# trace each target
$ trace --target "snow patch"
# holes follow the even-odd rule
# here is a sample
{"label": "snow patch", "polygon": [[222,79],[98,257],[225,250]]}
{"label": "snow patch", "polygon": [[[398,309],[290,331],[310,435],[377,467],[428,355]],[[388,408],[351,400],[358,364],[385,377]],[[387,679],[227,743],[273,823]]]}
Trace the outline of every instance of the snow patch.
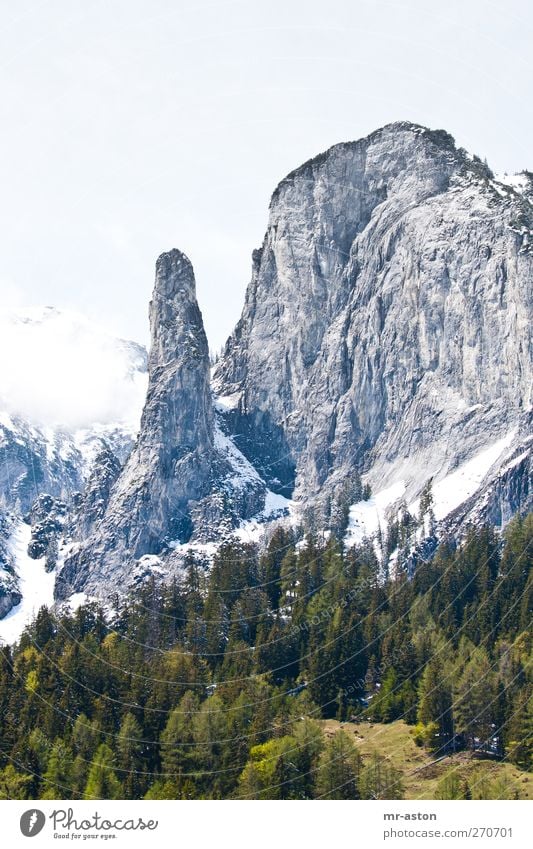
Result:
{"label": "snow patch", "polygon": [[286,515],[292,515],[294,507],[294,502],[267,489],[264,509],[259,514],[251,519],[242,521],[237,529],[233,532],[236,537],[244,542],[259,542],[264,533],[267,523],[275,520],[281,518]]}
{"label": "snow patch", "polygon": [[520,193],[522,193],[532,187],[532,182],[528,175],[523,172],[511,175],[505,174],[497,174],[495,175],[497,182],[509,187]]}
{"label": "snow patch", "polygon": [[264,510],[263,508],[262,515],[266,518],[271,517],[274,513],[291,511],[290,510],[293,504],[292,501],[279,494],[274,493],[271,490],[267,490]]}
{"label": "snow patch", "polygon": [[88,602],[90,598],[86,593],[82,592],[78,592],[71,595],[68,599],[65,605],[69,610],[73,613]]}
{"label": "snow patch", "polygon": [[42,606],[51,607],[54,602],[54,592],[55,572],[45,572],[45,557],[35,561],[28,556],[27,551],[31,536],[31,527],[21,521],[17,525],[9,541],[11,551],[22,597],[22,601],[7,614],[0,622],[0,640],[6,643],[13,643],[18,640],[24,629],[34,618]]}
{"label": "snow patch", "polygon": [[387,523],[387,515],[389,508],[403,497],[406,489],[405,482],[400,480],[365,501],[360,501],[352,505],[349,509],[349,519],[347,532],[345,540],[347,546],[359,544],[364,540],[375,536],[380,528],[384,528]]}
{"label": "snow patch", "polygon": [[237,392],[232,394],[224,396],[215,396],[213,400],[215,409],[223,413],[237,408],[241,397],[241,392]]}
{"label": "snow patch", "polygon": [[[513,430],[504,437],[477,454],[471,459],[443,478],[434,482],[432,487],[433,499],[433,507],[435,518],[439,521],[445,518],[478,490],[483,480],[491,468],[513,441],[516,431]],[[412,514],[417,515],[419,508],[419,498],[409,504],[409,509]]]}
{"label": "snow patch", "polygon": [[215,447],[219,452],[225,456],[236,474],[227,481],[235,487],[244,487],[248,482],[262,483],[262,480],[257,471],[228,436],[224,434],[218,423],[215,426],[214,441]]}

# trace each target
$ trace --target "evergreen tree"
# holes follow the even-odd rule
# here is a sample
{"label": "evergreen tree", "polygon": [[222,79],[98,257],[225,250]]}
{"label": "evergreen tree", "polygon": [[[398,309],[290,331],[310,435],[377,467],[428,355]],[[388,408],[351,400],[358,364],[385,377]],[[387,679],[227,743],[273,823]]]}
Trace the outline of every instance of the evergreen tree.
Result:
{"label": "evergreen tree", "polygon": [[437,731],[431,744],[432,748],[444,755],[448,743],[452,740],[453,730],[452,692],[450,678],[442,668],[438,657],[434,657],[427,664],[422,675],[419,686],[419,696],[417,717],[418,721],[427,726],[431,723],[435,723]]}
{"label": "evergreen tree", "polygon": [[319,758],[315,786],[315,797],[329,799],[355,799],[360,798],[359,783],[359,777],[361,770],[361,758],[353,741],[344,730],[339,730],[327,741],[323,751]]}
{"label": "evergreen tree", "polygon": [[496,684],[486,650],[482,648],[476,648],[468,662],[457,684],[455,699],[456,731],[463,734],[468,746],[473,749],[486,747],[492,735],[496,708]]}
{"label": "evergreen tree", "polygon": [[294,738],[288,735],[283,737],[272,739],[265,743],[252,747],[250,754],[250,758],[239,779],[237,798],[256,799],[276,799],[287,798],[286,794],[290,792],[291,780],[297,778],[297,770],[292,759],[296,746],[296,742]]}
{"label": "evergreen tree", "polygon": [[28,798],[28,787],[31,781],[31,776],[18,772],[13,765],[9,763],[0,772],[0,800],[22,800]]}
{"label": "evergreen tree", "polygon": [[115,763],[115,759],[112,751],[107,744],[101,744],[98,748],[90,767],[84,794],[84,799],[118,799],[123,798],[123,790],[121,784],[114,771]]}
{"label": "evergreen tree", "polygon": [[140,798],[143,794],[145,786],[144,776],[141,774],[143,770],[143,732],[140,725],[131,712],[127,713],[123,719],[116,739],[117,763],[121,770],[121,775],[124,786],[124,791],[126,798]]}
{"label": "evergreen tree", "polygon": [[282,527],[278,527],[274,532],[268,544],[267,552],[261,557],[260,564],[260,570],[262,577],[264,590],[268,598],[271,609],[276,610],[279,606],[282,589],[281,586],[281,571],[282,563],[288,552],[293,547],[293,534]]}
{"label": "evergreen tree", "polygon": [[525,770],[531,769],[533,762],[533,696],[528,685],[516,694],[514,702],[511,706],[512,714],[506,726],[505,735],[507,758],[513,763]]}
{"label": "evergreen tree", "polygon": [[30,751],[34,754],[38,770],[42,773],[46,770],[46,766],[49,758],[52,745],[50,741],[40,728],[35,728],[30,734],[28,742]]}
{"label": "evergreen tree", "polygon": [[56,739],[51,749],[46,770],[43,776],[43,791],[41,794],[41,799],[57,799],[70,798],[71,794],[72,766],[72,752],[61,739]]}
{"label": "evergreen tree", "polygon": [[401,778],[401,774],[391,763],[388,759],[374,752],[369,763],[365,764],[361,772],[360,782],[361,792],[361,798],[366,799],[402,799],[404,796],[403,784]]}
{"label": "evergreen tree", "polygon": [[80,713],[74,724],[72,734],[72,740],[75,750],[86,760],[91,760],[101,740],[101,735],[96,721],[90,721],[84,713]]}
{"label": "evergreen tree", "polygon": [[182,698],[178,706],[170,714],[160,739],[161,755],[161,769],[164,781],[176,784],[176,793],[178,779],[182,771],[189,771],[193,768],[195,751],[194,742],[194,722],[199,710],[199,700],[196,694],[191,691],[187,691]]}
{"label": "evergreen tree", "polygon": [[193,720],[193,732],[198,761],[203,770],[211,770],[216,768],[216,761],[222,750],[224,743],[227,738],[227,713],[223,701],[218,695],[214,694],[204,701]]}
{"label": "evergreen tree", "polygon": [[452,769],[444,775],[438,784],[434,796],[435,799],[444,800],[461,800],[466,798],[467,792],[467,785],[460,777],[456,769]]}

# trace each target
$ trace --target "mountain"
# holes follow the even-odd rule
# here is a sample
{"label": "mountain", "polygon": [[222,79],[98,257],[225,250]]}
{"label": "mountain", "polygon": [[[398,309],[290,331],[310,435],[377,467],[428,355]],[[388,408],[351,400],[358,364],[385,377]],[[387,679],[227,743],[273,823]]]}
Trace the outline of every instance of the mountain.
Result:
{"label": "mountain", "polygon": [[[209,351],[195,292],[195,281],[191,263],[184,254],[174,249],[157,260],[154,294],[150,307],[151,346],[148,364],[149,384],[138,440],[112,491],[107,508],[94,533],[72,552],[58,576],[56,591],[61,599],[81,590],[95,593],[112,576],[126,584],[145,578],[152,565],[158,572],[159,561],[149,557],[166,551],[167,557],[183,542],[196,542],[201,549],[234,528],[242,518],[248,518],[265,507],[267,488],[259,476],[219,427],[211,393]],[[82,507],[79,521],[84,523],[84,511]]]}
{"label": "mountain", "polygon": [[[0,315],[0,352],[7,367],[2,369],[0,380],[0,618],[20,603],[23,568],[14,550],[22,554],[29,582],[38,575],[38,566],[25,560],[24,546],[18,546],[19,539],[32,533],[29,528],[19,528],[23,519],[32,520],[39,533],[50,519],[32,509],[44,495],[51,500],[47,508],[53,513],[63,503],[65,514],[79,504],[80,494],[97,467],[99,481],[109,461],[119,468],[129,454],[136,436],[146,385],[147,356],[144,348],[137,343],[115,338],[77,314],[48,307],[39,307]],[[52,536],[60,538],[57,526]],[[89,509],[86,497],[83,508]]]}
{"label": "mountain", "polygon": [[[456,146],[449,134],[404,122],[389,125],[359,141],[339,144],[301,166],[282,180],[272,196],[268,226],[261,248],[252,253],[252,274],[242,315],[212,373],[191,262],[180,250],[159,257],[150,312],[151,347],[148,365],[148,389],[138,439],[122,471],[104,451],[84,496],[78,498],[66,526],[72,540],[56,562],[55,598],[65,600],[73,594],[103,595],[119,587],[125,590],[153,576],[164,579],[180,571],[190,551],[207,564],[217,546],[227,540],[256,541],[268,537],[280,520],[298,530],[332,531],[350,546],[372,537],[382,562],[431,553],[442,536],[461,537],[468,525],[489,522],[503,527],[513,514],[531,509],[531,346],[533,214],[530,173],[496,179],[487,165]],[[63,507],[54,501],[44,526],[56,523]],[[50,480],[50,495],[62,496]]]}
{"label": "mountain", "polygon": [[255,254],[255,266],[242,317],[226,348],[215,378],[219,391],[237,400],[231,424],[243,451],[280,479],[283,489],[299,500],[312,501],[328,514],[328,499],[339,497],[356,466],[377,493],[386,490],[412,504],[431,475],[436,483],[491,445],[501,445],[492,460],[521,453],[530,431],[531,389],[531,351],[529,333],[532,299],[531,204],[518,193],[495,182],[488,168],[457,148],[449,135],[406,124],[393,124],[354,144],[338,145],[290,174],[277,188],[271,203],[269,226],[261,250]]}
{"label": "mountain", "polygon": [[403,512],[415,521],[430,506],[432,524],[417,528],[415,542],[447,533],[460,535],[468,523],[489,520],[503,526],[514,513],[530,508],[532,252],[533,214],[528,173],[497,181],[487,165],[457,147],[449,134],[403,122],[390,125],[359,141],[339,144],[296,169],[279,184],[272,197],[268,227],[261,248],[253,252],[253,268],[243,313],[214,370],[210,397],[208,352],[189,259],[176,250],[159,257],[152,305],[148,394],[137,444],[117,482],[105,514],[90,537],[79,542],[57,578],[56,596],[61,599],[81,590],[97,594],[119,578],[127,585],[153,575],[168,576],[181,566],[186,550],[207,553],[231,533],[248,540],[271,528],[271,519],[290,512],[292,524],[345,533],[348,544],[379,534]]}

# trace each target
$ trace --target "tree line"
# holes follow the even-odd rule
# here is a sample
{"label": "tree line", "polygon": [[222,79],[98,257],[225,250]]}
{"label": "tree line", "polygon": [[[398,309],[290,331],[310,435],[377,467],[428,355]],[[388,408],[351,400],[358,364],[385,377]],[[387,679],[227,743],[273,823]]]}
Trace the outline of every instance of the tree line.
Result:
{"label": "tree line", "polygon": [[[384,569],[372,545],[344,549],[334,536],[311,535],[298,544],[290,530],[279,526],[264,551],[231,539],[220,548],[209,571],[189,553],[181,577],[166,585],[150,582],[126,599],[112,598],[106,608],[93,602],[55,616],[44,607],[13,649],[4,646],[0,654],[0,798],[402,798],[402,774],[382,755],[362,759],[351,736],[343,731],[325,736],[323,719],[389,722],[402,718],[411,726],[415,741],[436,758],[465,748],[481,757],[505,758],[523,770],[531,769],[532,692],[531,677],[531,565],[533,542],[533,515],[513,519],[502,538],[487,526],[470,530],[460,546],[444,541],[429,562],[419,562],[413,574],[397,557],[393,570]],[[450,778],[441,793],[469,793]]]}

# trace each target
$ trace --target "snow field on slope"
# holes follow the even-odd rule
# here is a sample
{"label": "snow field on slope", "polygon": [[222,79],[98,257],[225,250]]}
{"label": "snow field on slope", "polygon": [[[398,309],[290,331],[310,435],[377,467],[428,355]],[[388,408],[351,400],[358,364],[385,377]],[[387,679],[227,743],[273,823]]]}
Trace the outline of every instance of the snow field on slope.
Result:
{"label": "snow field on slope", "polygon": [[365,501],[360,501],[352,505],[349,510],[349,520],[346,541],[347,545],[359,544],[365,539],[374,537],[380,528],[385,530],[387,525],[387,514],[390,507],[402,498],[406,488],[404,481],[400,480]]}
{"label": "snow field on slope", "polygon": [[[432,487],[434,515],[438,522],[443,520],[477,491],[492,467],[511,444],[515,436],[516,431],[512,431],[505,436],[477,454],[457,468],[440,479],[434,480]],[[379,529],[385,530],[391,509],[401,500],[407,488],[406,480],[401,479],[375,494],[368,501],[360,501],[352,505],[349,510],[349,522],[345,541],[348,546],[361,543],[363,540],[375,537]],[[418,516],[420,500],[416,498],[408,506],[409,511],[413,516]]]}
{"label": "snow field on slope", "polygon": [[22,595],[22,601],[8,613],[6,617],[0,620],[0,640],[6,643],[12,643],[18,640],[24,628],[35,616],[43,605],[48,607],[52,606],[54,599],[53,593],[54,589],[55,571],[47,573],[45,569],[45,557],[33,561],[28,555],[27,550],[31,535],[31,530],[30,526],[21,521],[17,525],[10,539],[10,546],[14,559],[16,572],[19,582],[19,588]]}
{"label": "snow field on slope", "polygon": [[[510,446],[515,435],[515,430],[482,451],[477,453],[474,457],[441,479],[434,482],[432,487],[433,497],[433,507],[435,518],[439,521],[445,518],[478,490],[485,477],[504,451]],[[412,514],[417,515],[419,507],[419,498],[409,504],[409,509]]]}

